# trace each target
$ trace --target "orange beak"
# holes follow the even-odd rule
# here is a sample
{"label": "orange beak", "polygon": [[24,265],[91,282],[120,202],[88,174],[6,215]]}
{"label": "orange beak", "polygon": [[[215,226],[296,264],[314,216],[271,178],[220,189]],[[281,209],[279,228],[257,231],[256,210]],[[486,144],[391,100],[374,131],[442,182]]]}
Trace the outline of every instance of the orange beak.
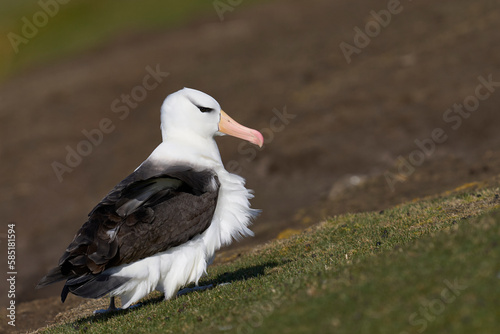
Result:
{"label": "orange beak", "polygon": [[221,109],[221,118],[219,124],[219,131],[225,134],[233,136],[250,142],[261,147],[262,147],[264,143],[264,139],[262,135],[259,131],[245,127],[246,126],[241,125],[235,121],[223,111]]}

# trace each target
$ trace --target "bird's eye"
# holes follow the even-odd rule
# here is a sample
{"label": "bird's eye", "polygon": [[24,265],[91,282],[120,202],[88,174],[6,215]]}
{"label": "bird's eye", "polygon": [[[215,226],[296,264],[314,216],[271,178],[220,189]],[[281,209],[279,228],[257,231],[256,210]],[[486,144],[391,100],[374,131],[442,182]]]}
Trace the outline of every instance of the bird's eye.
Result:
{"label": "bird's eye", "polygon": [[199,106],[197,106],[201,112],[205,113],[206,112],[210,112],[214,110],[211,108]]}

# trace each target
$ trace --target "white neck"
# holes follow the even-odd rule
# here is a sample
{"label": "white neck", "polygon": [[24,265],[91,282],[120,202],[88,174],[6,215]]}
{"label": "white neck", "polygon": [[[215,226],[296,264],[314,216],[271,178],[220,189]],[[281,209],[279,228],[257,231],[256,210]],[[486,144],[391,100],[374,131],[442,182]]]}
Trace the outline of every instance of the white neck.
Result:
{"label": "white neck", "polygon": [[148,159],[152,159],[166,163],[188,163],[192,165],[211,168],[223,167],[221,157],[216,143],[214,138],[205,138],[200,136],[195,133],[186,133],[186,131],[179,132],[171,129],[167,132],[162,129],[163,142],[156,148]]}

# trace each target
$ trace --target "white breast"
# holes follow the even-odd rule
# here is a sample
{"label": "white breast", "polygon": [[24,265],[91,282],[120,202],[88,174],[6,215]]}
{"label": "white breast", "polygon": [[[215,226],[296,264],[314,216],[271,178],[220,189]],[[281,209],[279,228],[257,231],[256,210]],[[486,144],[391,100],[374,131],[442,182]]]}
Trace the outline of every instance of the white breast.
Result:
{"label": "white breast", "polygon": [[206,271],[207,265],[211,263],[215,253],[221,246],[230,244],[233,239],[239,239],[245,236],[252,236],[253,232],[248,227],[252,218],[259,214],[259,210],[251,209],[249,201],[253,196],[250,190],[244,187],[245,180],[237,175],[229,173],[220,165],[214,167],[219,178],[220,185],[217,206],[210,227],[204,232],[184,244],[155,255],[130,264],[124,265],[106,270],[104,274],[116,275],[132,278],[126,283],[109,294],[113,296],[120,296],[123,309],[128,307],[154,290],[163,291],[166,299],[171,298],[183,286],[193,282],[197,284],[199,279]]}

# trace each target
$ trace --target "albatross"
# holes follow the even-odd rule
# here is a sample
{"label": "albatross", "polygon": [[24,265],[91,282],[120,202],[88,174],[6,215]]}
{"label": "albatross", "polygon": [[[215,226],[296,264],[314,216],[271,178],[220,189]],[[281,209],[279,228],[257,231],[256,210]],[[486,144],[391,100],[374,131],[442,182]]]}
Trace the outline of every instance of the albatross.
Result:
{"label": "albatross", "polygon": [[109,294],[111,298],[109,311],[115,309],[114,298],[120,297],[123,308],[128,308],[154,290],[163,292],[166,300],[172,298],[181,287],[193,282],[197,284],[219,248],[243,237],[253,235],[248,226],[260,211],[251,208],[249,201],[253,196],[252,191],[245,188],[245,180],[240,176],[230,173],[225,169],[214,137],[225,134],[234,136],[262,147],[264,140],[261,133],[241,125],[226,114],[214,98],[198,90],[185,88],[167,96],[161,108],[161,124],[162,142],[136,170],[117,185],[89,212],[88,219],[78,231],[59,261],[58,265],[39,281],[37,288],[61,281],[66,281],[61,294],[62,303],[69,293],[86,298],[99,298]]}

